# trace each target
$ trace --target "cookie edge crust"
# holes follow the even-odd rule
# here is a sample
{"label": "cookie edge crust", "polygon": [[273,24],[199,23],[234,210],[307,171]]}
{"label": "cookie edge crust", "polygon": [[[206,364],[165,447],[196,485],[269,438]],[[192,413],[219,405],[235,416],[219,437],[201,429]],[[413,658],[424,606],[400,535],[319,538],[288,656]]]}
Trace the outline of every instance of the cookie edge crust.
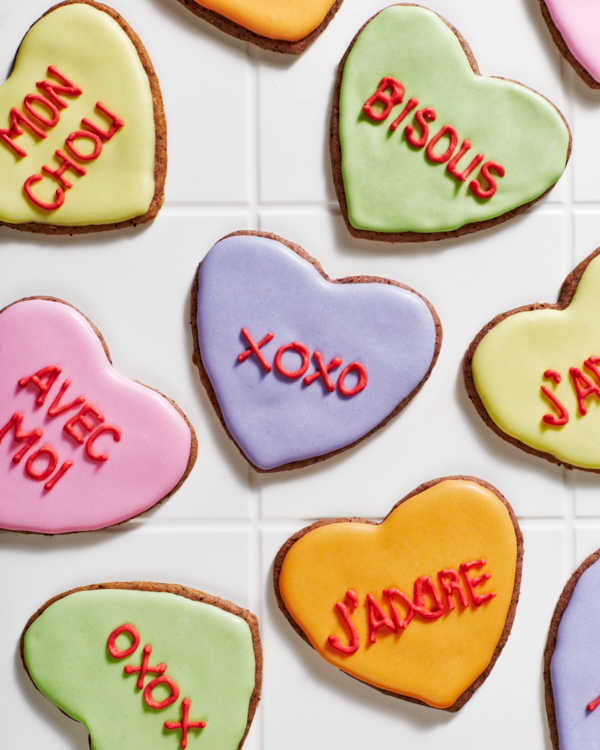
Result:
{"label": "cookie edge crust", "polygon": [[[454,704],[446,708],[440,709],[418,699],[376,687],[341,670],[346,675],[386,695],[430,708],[455,713],[467,703],[475,692],[489,676],[509,637],[512,627],[520,594],[524,548],[523,537],[517,518],[511,505],[498,489],[484,480],[468,475],[451,475],[428,481],[420,485],[396,503],[383,520],[382,523],[403,503],[442,482],[449,481],[469,481],[477,484],[492,492],[505,506],[514,527],[517,550],[514,586],[510,606],[508,610],[503,631],[488,665],[478,678],[458,697]],[[283,544],[275,558],[273,566],[273,584],[278,607],[295,631],[310,647],[314,648],[305,634],[285,606],[279,588],[279,578],[284,558],[291,547],[306,534],[319,527],[337,523],[357,523],[377,526],[381,524],[365,519],[354,517],[345,517],[320,520],[298,531]]]}
{"label": "cookie edge crust", "polygon": [[[0,225],[21,231],[54,236],[88,234],[135,226],[149,222],[156,217],[164,202],[164,187],[167,171],[167,128],[160,86],[149,55],[139,37],[120,14],[109,6],[90,0],[66,0],[52,7],[36,20],[24,35],[23,40],[35,24],[60,7],[77,4],[84,4],[105,13],[118,23],[135,47],[138,55],[148,79],[153,103],[155,138],[154,180],[155,186],[154,196],[146,213],[121,222],[83,225],[58,225],[35,222],[15,223],[0,221]],[[8,77],[12,74],[12,68]]]}
{"label": "cookie edge crust", "polygon": [[[427,233],[421,232],[381,232],[357,229],[351,225],[348,215],[348,208],[342,174],[341,163],[342,156],[339,134],[339,104],[341,84],[346,60],[358,38],[368,24],[380,13],[388,8],[384,8],[366,21],[356,34],[339,63],[335,85],[330,123],[330,157],[335,191],[346,226],[350,234],[355,238],[379,241],[391,243],[435,241],[454,238],[480,231],[508,221],[526,210],[540,200],[552,190],[556,182],[536,198],[494,218],[468,223],[454,230]],[[476,60],[468,43],[456,28],[442,16],[430,9],[413,3],[398,3],[387,7],[417,7],[430,12],[437,16],[456,36],[475,75],[481,76]],[[532,92],[546,101],[554,108],[564,123],[569,135],[569,140],[565,168],[569,161],[572,149],[572,136],[570,128],[562,112],[545,96],[517,81],[497,76],[484,76],[488,78],[508,81]]]}
{"label": "cookie edge crust", "polygon": [[198,293],[199,289],[198,274],[201,263],[197,267],[191,291],[191,302],[190,309],[193,344],[192,362],[198,369],[201,381],[207,393],[209,400],[227,435],[253,469],[259,473],[271,473],[291,470],[313,465],[350,449],[369,437],[385,425],[402,410],[417,394],[429,378],[439,356],[443,335],[442,324],[433,305],[421,294],[408,286],[388,278],[369,276],[352,276],[332,280],[324,271],[319,261],[312,257],[300,246],[273,233],[251,230],[241,230],[226,235],[218,240],[215,245],[230,237],[243,235],[261,237],[278,242],[294,252],[312,265],[326,281],[336,284],[377,283],[392,285],[413,293],[425,303],[434,321],[436,336],[433,358],[427,371],[420,382],[382,421],[366,434],[350,444],[325,454],[287,463],[270,469],[261,469],[251,462],[231,434],[225,422],[212,384],[203,364],[199,344],[197,321],[198,307]]}
{"label": "cookie edge crust", "polygon": [[[253,720],[256,709],[260,700],[261,690],[263,661],[258,619],[254,614],[225,599],[220,598],[192,588],[176,584],[167,584],[143,581],[115,582],[94,584],[78,587],[56,595],[41,606],[30,618],[21,635],[19,648],[22,664],[29,678],[38,690],[37,686],[31,676],[24,658],[24,642],[27,631],[43,612],[58,600],[75,593],[86,591],[113,589],[143,591],[174,594],[192,600],[215,606],[244,620],[249,626],[252,638],[255,660],[255,682],[254,689],[249,702],[248,717],[245,731],[238,746],[238,750],[243,746]],[[60,709],[66,716],[71,717]],[[91,735],[89,740],[91,748]]]}

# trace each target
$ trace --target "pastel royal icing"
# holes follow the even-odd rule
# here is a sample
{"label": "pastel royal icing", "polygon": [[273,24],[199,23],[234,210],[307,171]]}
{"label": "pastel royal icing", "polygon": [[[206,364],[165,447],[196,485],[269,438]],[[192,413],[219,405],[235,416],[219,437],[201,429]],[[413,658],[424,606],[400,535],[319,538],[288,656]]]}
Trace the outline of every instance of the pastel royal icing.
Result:
{"label": "pastel royal icing", "polygon": [[[412,291],[382,283],[335,284],[325,280],[313,265],[278,241],[259,236],[241,235],[224,238],[210,250],[200,265],[197,321],[200,352],[226,424],[239,447],[253,464],[264,470],[334,451],[357,441],[386,418],[419,384],[430,368],[436,345],[436,325],[426,303]],[[364,366],[368,379],[365,387],[353,396],[343,395],[339,386],[341,371],[354,362]],[[280,347],[296,342],[307,349],[303,359],[296,351],[282,353],[282,367],[297,374],[292,378],[283,376],[274,363]],[[241,329],[245,327],[256,344],[269,332],[274,336],[258,349],[271,369],[269,373],[250,351]],[[326,365],[335,357],[341,360],[330,374],[332,391],[326,388],[313,353],[320,352]],[[348,390],[359,386],[357,370],[344,377]],[[304,375],[317,377],[307,385]],[[237,358],[246,351],[250,353],[240,362]]]}
{"label": "pastel royal icing", "polygon": [[[488,414],[502,431],[539,451],[547,453],[571,465],[600,470],[600,455],[598,449],[598,436],[600,432],[600,399],[592,392],[583,400],[586,414],[582,414],[571,370],[576,367],[592,386],[600,386],[598,379],[584,363],[600,353],[600,340],[597,321],[600,315],[600,257],[596,257],[586,268],[571,302],[565,310],[545,309],[520,312],[504,319],[482,338],[475,351],[472,362],[472,370],[475,386]],[[560,410],[542,390],[542,386],[565,408],[569,420],[562,424],[550,424],[543,418],[548,414],[559,420]],[[545,374],[549,369],[559,374],[560,382]]]}
{"label": "pastel royal icing", "polygon": [[[95,529],[115,524],[146,511],[173,490],[187,470],[191,447],[191,432],[185,419],[164,396],[117,373],[109,362],[101,342],[87,320],[76,309],[60,302],[34,298],[15,303],[0,313],[0,350],[2,354],[0,385],[0,528],[52,534]],[[29,379],[48,367],[54,370],[38,377],[42,389]],[[10,424],[16,414],[21,415],[23,422]],[[17,429],[26,436],[16,441]],[[44,398],[43,388],[52,381]],[[53,464],[52,473],[43,476]],[[58,474],[70,463],[62,475]]]}
{"label": "pastel royal icing", "polygon": [[[30,28],[20,46],[10,78],[0,86],[0,128],[11,128],[10,110],[16,108],[46,137],[42,138],[21,122],[16,123],[23,134],[10,138],[24,157],[4,140],[0,140],[0,221],[13,224],[31,222],[65,226],[103,224],[123,221],[147,213],[154,195],[155,134],[153,101],[148,79],[135,47],[123,29],[106,13],[86,4],[78,3],[59,7],[43,17]],[[92,160],[76,159],[66,143],[69,134],[90,129],[81,123],[84,118],[104,132],[108,132],[113,120],[95,106],[99,103],[125,123],[109,140],[100,139],[101,153]],[[48,71],[51,66],[83,93],[76,95],[57,94],[67,106],[63,107],[35,83],[45,81],[64,86],[59,78]],[[35,174],[43,179],[30,185],[30,190],[43,204],[52,205],[59,189],[65,192],[63,205],[54,210],[47,210],[29,199],[23,186]],[[60,176],[73,188],[65,188],[63,182],[43,171],[42,166],[58,171],[63,161],[54,154],[57,150],[76,163]],[[45,126],[25,107],[25,98],[31,95],[49,100],[56,112],[35,98],[28,103],[34,111],[51,123],[58,115],[58,122],[51,127]],[[91,155],[99,144],[81,138],[72,144],[80,154]]]}
{"label": "pastel royal icing", "polygon": [[[289,548],[280,570],[279,591],[288,611],[322,658],[348,674],[383,690],[417,699],[439,709],[451,706],[487,668],[503,632],[515,585],[517,550],[515,530],[506,507],[492,491],[470,480],[445,480],[399,504],[381,524],[333,523],[310,530]],[[395,587],[412,599],[415,581],[423,576],[430,576],[444,610],[441,616],[429,620],[417,613],[405,628],[378,627],[370,639],[368,596],[373,596],[381,609],[380,616],[392,617],[391,603],[383,592]],[[331,645],[332,634],[347,645],[350,633],[335,603],[344,602],[347,590],[354,592],[345,602],[360,644],[354,653],[346,654]],[[457,571],[467,606],[463,605],[455,592],[447,599],[439,583],[438,572],[450,569]],[[460,566],[473,561],[482,563],[465,571],[469,578],[483,577],[473,590],[485,600],[476,605]],[[393,601],[404,618],[408,608],[395,595]],[[425,595],[426,609],[437,609],[429,592]]]}
{"label": "pastel royal icing", "polygon": [[576,59],[590,74],[596,81],[600,82],[600,54],[598,48],[598,33],[600,29],[600,8],[595,0],[544,0],[553,21],[568,48]]}
{"label": "pastel royal icing", "polygon": [[[122,747],[137,750],[179,750],[182,730],[164,728],[165,720],[177,724],[182,718],[180,705],[186,697],[190,699],[189,720],[203,719],[205,728],[188,729],[187,749],[236,750],[246,730],[249,704],[255,685],[255,658],[250,627],[243,619],[218,607],[170,593],[109,589],[76,592],[59,599],[47,608],[25,632],[23,655],[30,676],[40,691],[61,710],[87,728],[94,750],[115,750]],[[150,666],[166,665],[165,675],[172,680],[178,690],[178,698],[162,709],[149,706],[137,684],[141,672],[126,673],[123,666],[140,667],[145,644],[151,645]],[[128,657],[117,659],[112,657],[107,647],[109,636],[120,625],[132,623],[140,638],[139,647]],[[174,692],[159,684],[152,691],[152,699],[159,703]],[[116,638],[116,646],[123,651],[133,644],[130,636],[122,634]],[[144,689],[158,675],[154,671],[143,679]]]}
{"label": "pastel royal icing", "polygon": [[[339,103],[339,131],[342,173],[350,224],[357,229],[378,232],[448,232],[469,224],[495,218],[539,197],[561,177],[566,164],[570,140],[569,131],[558,111],[540,95],[511,81],[475,75],[456,35],[435,13],[417,6],[392,6],[378,13],[359,34],[344,64]],[[435,111],[435,121],[424,119],[430,142],[447,124],[456,131],[456,143],[443,163],[437,163],[426,156],[426,147],[414,148],[407,143],[405,127],[413,127],[415,139],[422,131],[415,113],[426,108]],[[386,76],[402,84],[406,93],[383,120],[372,120],[362,109]],[[456,165],[461,173],[479,153],[486,158],[464,182],[454,178],[447,171],[452,155],[456,155],[467,139],[471,146]],[[497,187],[490,198],[478,199],[469,186],[477,178],[483,190],[489,189],[484,168],[486,163],[500,164],[505,174],[493,170],[491,175]],[[418,102],[402,122],[391,130],[391,125],[414,97]],[[434,155],[440,157],[449,146],[451,135],[447,132],[435,147]]]}
{"label": "pastel royal icing", "polygon": [[335,0],[193,0],[200,5],[216,12],[242,26],[256,33],[268,38],[293,42],[304,38],[320,25],[333,5]]}

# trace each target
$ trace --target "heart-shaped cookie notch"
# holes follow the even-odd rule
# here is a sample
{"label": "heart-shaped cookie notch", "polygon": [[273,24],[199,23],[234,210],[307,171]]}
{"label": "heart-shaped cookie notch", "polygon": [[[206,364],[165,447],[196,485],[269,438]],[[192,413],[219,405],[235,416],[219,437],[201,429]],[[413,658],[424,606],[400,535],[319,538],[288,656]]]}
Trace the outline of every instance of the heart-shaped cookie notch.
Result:
{"label": "heart-shaped cookie notch", "polygon": [[524,451],[565,467],[600,472],[600,453],[597,448],[600,431],[600,330],[598,324],[600,313],[600,248],[579,264],[564,282],[557,304],[532,304],[523,306],[497,316],[480,331],[465,354],[464,377],[467,391],[481,417],[496,434]]}
{"label": "heart-shaped cookie notch", "polygon": [[287,54],[300,54],[325,30],[341,6],[342,0],[179,0],[188,10],[227,34],[252,43],[264,49]]}
{"label": "heart-shaped cookie notch", "polygon": [[167,165],[166,125],[160,88],[149,57],[138,36],[116,11],[93,0],[69,0],[52,8],[31,27],[21,42],[10,77],[0,88],[0,224],[21,230],[50,234],[78,234],[132,226],[154,219],[162,205]]}
{"label": "heart-shaped cookie notch", "polygon": [[600,10],[595,2],[571,2],[567,0],[540,0],[542,14],[552,36],[554,42],[565,59],[573,68],[582,80],[591,88],[600,88],[600,56],[597,42],[600,25]]}
{"label": "heart-shaped cookie notch", "polygon": [[176,404],[155,390],[120,375],[113,369],[104,339],[96,328],[75,308],[55,298],[23,299],[0,311],[0,350],[3,357],[0,380],[0,529],[52,534],[92,530],[117,524],[144,512],[174,492],[190,473],[197,456],[197,441],[192,427]]}
{"label": "heart-shaped cookie notch", "polygon": [[403,409],[427,380],[436,361],[442,338],[441,324],[431,304],[415,291],[389,279],[364,276],[330,280],[317,261],[298,246],[273,234],[246,231],[229,235],[215,244],[201,263],[193,285],[191,315],[195,362],[214,409],[232,439],[256,471],[279,471],[309,465],[348,449],[377,430]]}
{"label": "heart-shaped cookie notch", "polygon": [[453,712],[461,708],[488,676],[510,634],[519,594],[523,549],[521,532],[511,506],[493,486],[472,477],[445,477],[422,485],[398,503],[380,525],[357,517],[322,520],[298,532],[283,545],[274,563],[274,585],[279,607],[297,633],[329,663],[386,694]]}
{"label": "heart-shaped cookie notch", "polygon": [[88,585],[56,596],[41,607],[30,619],[21,637],[21,654],[24,666],[36,687],[65,714],[85,725],[90,734],[90,747],[141,750],[216,747],[226,750],[238,750],[243,745],[260,698],[262,670],[262,653],[256,616],[226,600],[184,586],[146,582],[118,583]]}
{"label": "heart-shaped cookie notch", "polygon": [[545,98],[514,81],[481,76],[470,48],[457,30],[434,12],[415,5],[392,5],[374,16],[359,31],[339,65],[331,122],[331,157],[336,193],[349,230],[354,237],[392,242],[437,240],[481,230],[511,218],[541,198],[562,175],[571,151],[571,135],[562,114]]}

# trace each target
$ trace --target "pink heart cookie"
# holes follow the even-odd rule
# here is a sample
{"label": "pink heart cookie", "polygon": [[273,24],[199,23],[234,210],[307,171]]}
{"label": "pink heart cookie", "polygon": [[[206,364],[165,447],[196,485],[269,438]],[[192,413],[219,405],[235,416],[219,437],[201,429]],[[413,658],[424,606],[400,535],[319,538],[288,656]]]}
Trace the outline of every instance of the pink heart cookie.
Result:
{"label": "pink heart cookie", "polygon": [[595,0],[540,0],[542,13],[555,42],[560,52],[586,84],[592,88],[600,88],[600,48],[598,44],[598,34],[600,30],[600,7]]}
{"label": "pink heart cookie", "polygon": [[79,311],[61,300],[36,297],[21,300],[0,311],[0,350],[2,357],[0,380],[0,528],[48,534],[99,529],[119,523],[144,512],[174,491],[189,473],[196,459],[197,443],[193,429],[179,408],[159,393],[114,372],[103,337]]}

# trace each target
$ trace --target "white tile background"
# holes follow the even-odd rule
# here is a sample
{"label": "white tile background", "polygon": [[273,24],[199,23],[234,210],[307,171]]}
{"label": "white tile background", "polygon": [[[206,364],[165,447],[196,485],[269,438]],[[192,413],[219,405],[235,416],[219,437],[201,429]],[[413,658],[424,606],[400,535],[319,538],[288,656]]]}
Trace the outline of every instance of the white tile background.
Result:
{"label": "white tile background", "polygon": [[[361,24],[384,6],[382,0],[347,0],[327,30],[299,59],[264,52],[220,34],[172,0],[111,0],[146,44],[161,82],[168,122],[169,162],[165,208],[150,226],[89,237],[44,238],[0,228],[0,307],[26,295],[48,294],[69,300],[93,320],[106,337],[116,369],[175,398],[193,423],[199,438],[199,460],[184,486],[160,507],[118,529],[56,538],[0,533],[0,748],[86,749],[87,731],[64,716],[34,689],[21,667],[17,649],[21,630],[35,609],[56,593],[95,581],[142,579],[183,583],[233,600],[259,615],[265,658],[263,698],[247,742],[248,750],[352,749],[375,747],[464,748],[550,748],[543,703],[542,656],[549,619],[565,581],[581,560],[600,545],[600,477],[563,470],[525,454],[497,438],[480,420],[465,394],[461,372],[462,354],[479,328],[499,312],[533,301],[555,301],[564,276],[600,243],[600,148],[600,93],[588,90],[565,64],[552,43],[535,0],[429,0],[429,6],[450,20],[469,41],[483,73],[517,79],[555,101],[570,122],[574,138],[573,157],[558,187],[535,208],[508,224],[453,242],[395,246],[351,239],[336,204],[329,166],[328,125],[337,62]],[[212,244],[224,234],[244,227],[274,231],[298,243],[319,259],[331,277],[364,274],[393,277],[419,290],[435,305],[445,329],[440,361],[424,389],[401,415],[366,443],[318,466],[284,475],[256,476],[224,434],[192,367],[188,307],[194,269]],[[298,638],[278,611],[271,588],[272,560],[283,540],[318,517],[353,515],[378,519],[420,482],[450,474],[475,474],[493,483],[508,497],[521,521],[526,547],[522,593],[512,634],[491,676],[459,714],[451,715],[384,696],[331,668]],[[0,0],[0,77],[7,74],[23,33],[48,8],[48,0]]]}

